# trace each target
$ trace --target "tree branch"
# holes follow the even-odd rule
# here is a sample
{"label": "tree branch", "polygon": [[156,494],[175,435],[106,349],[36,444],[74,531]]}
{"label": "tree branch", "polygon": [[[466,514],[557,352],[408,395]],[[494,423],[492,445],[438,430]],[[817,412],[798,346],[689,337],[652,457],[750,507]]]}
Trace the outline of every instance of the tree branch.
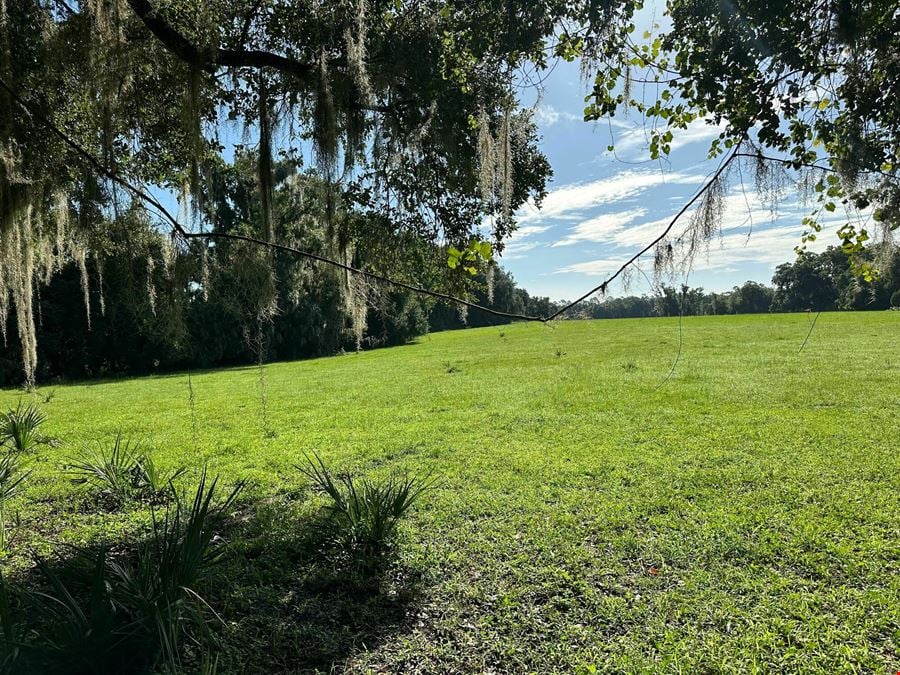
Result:
{"label": "tree branch", "polygon": [[546,323],[553,321],[595,293],[605,289],[629,267],[667,236],[678,221],[688,210],[721,176],[734,159],[745,154],[739,152],[741,145],[736,145],[729,156],[724,160],[710,178],[679,211],[659,235],[624,263],[602,283],[547,317],[534,316],[500,311],[445,293],[424,288],[351,266],[336,260],[288,246],[251,237],[223,232],[192,232],[178,221],[159,201],[115,172],[107,168],[89,152],[19,96],[1,77],[0,87],[7,91],[15,102],[28,113],[57,136],[97,172],[125,188],[131,194],[151,206],[168,221],[174,232],[185,240],[196,239],[214,240],[219,239],[241,241],[290,253],[344,270],[358,275],[421,295],[456,303],[500,317]]}
{"label": "tree branch", "polygon": [[51,131],[98,173],[126,189],[132,195],[150,206],[169,222],[173,232],[185,240],[196,239],[214,240],[221,239],[243,241],[275,250],[279,250],[335,267],[366,278],[422,295],[460,304],[496,316],[513,319],[546,322],[544,318],[522,314],[505,312],[488,307],[445,293],[424,288],[351,266],[336,260],[288,246],[247,236],[221,232],[192,232],[182,224],[156,199],[146,192],[107,167],[82,146],[60,129],[51,121],[20,97],[9,85],[6,81],[0,78],[0,85],[23,110]]}
{"label": "tree branch", "polygon": [[263,50],[217,49],[206,51],[200,50],[175,28],[161,17],[149,0],[128,0],[130,7],[155,37],[172,53],[183,61],[199,66],[211,72],[220,67],[272,68],[284,72],[304,77],[312,75],[316,70],[316,65]]}

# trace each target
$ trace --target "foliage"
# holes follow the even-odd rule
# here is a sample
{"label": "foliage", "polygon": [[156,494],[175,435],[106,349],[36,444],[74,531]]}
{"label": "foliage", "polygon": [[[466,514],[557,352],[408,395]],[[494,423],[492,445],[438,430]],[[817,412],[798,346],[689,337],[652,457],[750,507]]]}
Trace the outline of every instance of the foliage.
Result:
{"label": "foliage", "polygon": [[67,470],[73,483],[90,485],[119,502],[126,502],[133,499],[161,499],[168,493],[174,493],[174,481],[185,472],[183,468],[170,472],[163,471],[146,451],[138,444],[131,442],[118,432],[112,445],[86,446],[83,450],[82,455],[70,461]]}
{"label": "foliage", "polygon": [[[804,176],[815,195],[815,206],[805,220],[804,244],[823,230],[822,220],[844,207],[849,218],[837,235],[856,275],[871,281],[878,268],[857,256],[876,235],[852,216],[857,210],[870,213],[881,235],[900,226],[900,187],[898,153],[900,142],[897,107],[882,103],[900,96],[900,70],[894,57],[899,49],[894,0],[824,3],[811,0],[774,5],[763,0],[670,0],[666,5],[668,18],[664,28],[655,25],[638,39],[633,21],[614,34],[613,44],[574,43],[575,34],[564,36],[597,70],[590,103],[585,110],[585,119],[598,119],[631,106],[644,116],[650,129],[652,158],[668,155],[674,139],[690,125],[723,123],[726,129],[710,144],[710,158],[738,149],[756,158],[757,186],[775,199],[786,168],[795,172],[787,180]],[[648,83],[657,93],[656,101],[637,100],[631,93],[631,83]],[[594,29],[603,33],[607,27],[597,24]]]}
{"label": "foliage", "polygon": [[311,482],[316,488],[330,499],[328,508],[337,527],[339,538],[364,560],[376,559],[392,544],[399,522],[412,506],[433,483],[432,479],[424,478],[392,476],[386,480],[378,480],[367,478],[355,478],[349,474],[333,474],[318,455],[314,454],[312,458],[307,456],[307,465],[297,467]]}
{"label": "foliage", "polygon": [[32,593],[13,587],[0,576],[0,617],[3,627],[3,665],[7,672],[126,673],[167,672],[181,672],[181,638],[205,632],[210,610],[198,591],[208,581],[213,564],[219,560],[224,550],[213,542],[218,521],[236,497],[240,486],[221,502],[214,502],[218,478],[209,482],[204,470],[193,498],[185,502],[179,499],[160,516],[154,514],[152,531],[146,542],[124,554],[114,554],[102,547],[95,553],[82,549],[56,566],[38,557],[35,567],[47,590]]}
{"label": "foliage", "polygon": [[40,433],[39,429],[46,420],[46,414],[36,405],[32,403],[25,404],[21,399],[15,409],[10,409],[0,417],[0,444],[16,452],[26,452],[34,450],[38,445],[54,445],[56,440]]}
{"label": "foliage", "polygon": [[[46,281],[70,264],[78,269],[88,324],[104,302],[91,303],[103,273],[101,260],[116,247],[116,228],[122,228],[134,259],[144,258],[147,276],[171,275],[171,264],[160,265],[153,250],[168,248],[168,262],[187,257],[191,264],[187,280],[171,277],[209,291],[209,254],[218,247],[183,235],[204,230],[219,234],[222,143],[211,130],[223,117],[243,125],[259,150],[253,161],[254,217],[239,223],[245,235],[277,243],[293,243],[290,233],[280,230],[276,195],[279,159],[297,160],[310,145],[325,197],[311,227],[324,224],[336,259],[350,259],[373,238],[390,254],[370,264],[399,271],[418,262],[417,248],[428,247],[432,259],[445,257],[436,249],[445,242],[461,250],[477,237],[483,217],[493,218],[492,240],[498,248],[513,229],[512,213],[528,199],[541,200],[550,171],[529,112],[519,109],[514,71],[530,62],[546,66],[546,51],[560,21],[581,16],[564,0],[509,5],[501,1],[398,3],[393,0],[362,0],[319,5],[296,1],[263,6],[255,2],[156,2],[133,0],[63,3],[49,0],[3,3],[0,19],[0,75],[10,90],[0,88],[0,228],[4,299],[11,296],[26,380],[33,380],[38,361],[33,282]],[[132,217],[140,202],[131,191],[108,180],[111,171],[137,185],[155,185],[180,191],[190,212],[174,242],[158,230],[148,231]],[[478,140],[489,136],[499,148],[491,190],[480,191],[485,165]],[[262,280],[251,290],[262,303],[254,310],[271,312],[277,296]],[[591,17],[612,19],[621,13],[613,3],[592,6]],[[154,317],[157,285],[150,283],[144,298]],[[462,268],[458,276],[432,280],[465,287]],[[69,141],[49,131],[44,119],[64,131]],[[73,145],[83,146],[96,161],[87,161]],[[112,212],[116,227],[109,228],[102,214]],[[272,267],[265,259],[248,271]]]}

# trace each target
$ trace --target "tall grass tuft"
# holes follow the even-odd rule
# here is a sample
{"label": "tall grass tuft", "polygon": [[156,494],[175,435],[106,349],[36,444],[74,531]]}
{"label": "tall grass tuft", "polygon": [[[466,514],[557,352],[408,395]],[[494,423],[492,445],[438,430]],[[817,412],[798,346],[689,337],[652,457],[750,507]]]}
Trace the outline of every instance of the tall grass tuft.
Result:
{"label": "tall grass tuft", "polygon": [[38,407],[31,403],[25,404],[20,400],[15,409],[11,409],[0,416],[0,444],[18,452],[27,452],[33,450],[39,445],[53,445],[57,443],[56,439],[41,434],[39,430],[46,420],[46,415]]}
{"label": "tall grass tuft", "polygon": [[385,480],[377,481],[366,478],[355,478],[348,474],[333,474],[316,453],[311,457],[307,456],[307,465],[297,467],[312,483],[320,491],[330,499],[328,507],[332,520],[344,542],[356,553],[366,557],[376,558],[393,544],[399,522],[423,493],[434,485],[430,477],[422,478],[394,475]]}

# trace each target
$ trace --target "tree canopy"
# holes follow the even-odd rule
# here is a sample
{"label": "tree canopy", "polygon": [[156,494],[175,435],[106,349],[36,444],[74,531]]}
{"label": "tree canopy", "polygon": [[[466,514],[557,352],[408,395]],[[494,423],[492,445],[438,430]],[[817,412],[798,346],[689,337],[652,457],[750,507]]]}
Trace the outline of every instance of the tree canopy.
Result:
{"label": "tree canopy", "polygon": [[[896,100],[900,92],[900,32],[894,0],[828,2],[820,0],[774,3],[763,0],[669,0],[662,25],[635,38],[634,23],[613,50],[591,52],[576,33],[565,36],[573,54],[585,54],[597,71],[586,117],[594,120],[632,106],[645,116],[650,126],[651,157],[667,156],[674,138],[690,124],[705,121],[726,126],[711,145],[709,155],[727,165],[749,164],[761,193],[775,203],[786,183],[797,183],[814,197],[799,248],[822,232],[822,218],[845,207],[848,219],[838,232],[843,250],[850,255],[857,273],[869,280],[877,274],[877,266],[856,256],[876,234],[883,239],[900,226],[900,183],[898,179],[900,128]],[[701,203],[692,225],[682,238],[689,249],[714,226],[718,190],[712,189]],[[632,94],[632,86],[657,93],[648,100]],[[727,181],[728,169],[716,174],[714,183]]]}
{"label": "tree canopy", "polygon": [[[225,271],[210,269],[210,260],[257,271],[246,283],[256,323],[272,320],[282,298],[295,296],[301,287],[286,288],[272,246],[303,254],[312,232],[323,234],[311,259],[327,259],[346,271],[364,266],[368,276],[340,275],[339,288],[361,323],[378,279],[391,278],[444,292],[471,293],[482,277],[490,287],[492,258],[515,227],[515,212],[527,199],[539,204],[551,173],[529,111],[520,104],[522,68],[549,69],[557,59],[580,60],[595,84],[584,117],[595,120],[631,105],[652,121],[651,153],[666,156],[676,133],[702,118],[728,124],[709,152],[722,160],[710,183],[685,205],[664,231],[593,292],[606,286],[639,256],[649,252],[663,271],[679,251],[691,257],[715,232],[730,168],[739,160],[752,164],[763,191],[775,201],[784,181],[804,179],[819,201],[806,220],[805,242],[822,230],[819,218],[842,203],[879,223],[882,237],[898,226],[897,136],[898,50],[895,9],[890,1],[829,3],[812,0],[775,6],[760,0],[669,0],[665,27],[634,38],[638,0],[476,0],[343,0],[335,2],[247,0],[0,0],[0,311],[5,337],[7,316],[13,308],[26,379],[33,380],[37,362],[35,292],[68,265],[77,268],[90,326],[91,312],[104,311],[102,294],[91,308],[92,285],[101,287],[106,253],[122,250],[165,276],[203,295]],[[276,190],[285,167],[314,171],[314,212],[301,228],[283,216]],[[839,234],[857,275],[874,280],[879,265],[861,253],[873,233],[849,218]],[[228,170],[233,136],[243,134],[240,178]],[[164,205],[160,190],[176,190],[183,202],[177,218]],[[239,242],[268,245],[245,259],[211,252],[241,250]],[[659,99],[651,103],[631,94],[634,83],[658,87]],[[690,222],[679,236],[672,229],[693,204]],[[254,178],[247,182],[246,162],[253,163]]]}

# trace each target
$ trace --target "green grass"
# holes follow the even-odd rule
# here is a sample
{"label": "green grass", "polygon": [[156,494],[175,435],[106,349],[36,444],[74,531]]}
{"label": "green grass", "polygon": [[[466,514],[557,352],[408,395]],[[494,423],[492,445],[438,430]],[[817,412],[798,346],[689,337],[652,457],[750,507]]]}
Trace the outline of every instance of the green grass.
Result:
{"label": "green grass", "polygon": [[[163,468],[189,467],[178,483],[188,487],[205,463],[227,483],[249,479],[244,497],[257,505],[240,513],[229,543],[233,556],[210,600],[222,616],[220,672],[289,672],[336,669],[437,672],[896,672],[900,662],[900,313],[822,314],[803,353],[797,353],[810,324],[806,315],[684,318],[682,356],[666,382],[679,342],[678,319],[566,322],[555,327],[528,325],[435,334],[412,346],[265,367],[268,423],[261,421],[259,369],[243,368],[192,374],[193,414],[186,374],[60,386],[43,408],[49,418],[42,431],[63,441],[62,447],[40,447],[33,455],[28,486],[12,505],[22,517],[4,566],[26,573],[28,549],[48,553],[71,543],[119,542],[135,536],[147,522],[146,508],[111,513],[59,469],[82,443],[113,439],[118,431],[146,444]],[[314,450],[332,467],[376,476],[434,472],[439,485],[423,495],[402,526],[399,560],[376,589],[346,588],[323,559],[305,553],[322,500],[300,489],[307,481],[294,467]],[[4,391],[0,405],[14,407],[21,392]]]}

